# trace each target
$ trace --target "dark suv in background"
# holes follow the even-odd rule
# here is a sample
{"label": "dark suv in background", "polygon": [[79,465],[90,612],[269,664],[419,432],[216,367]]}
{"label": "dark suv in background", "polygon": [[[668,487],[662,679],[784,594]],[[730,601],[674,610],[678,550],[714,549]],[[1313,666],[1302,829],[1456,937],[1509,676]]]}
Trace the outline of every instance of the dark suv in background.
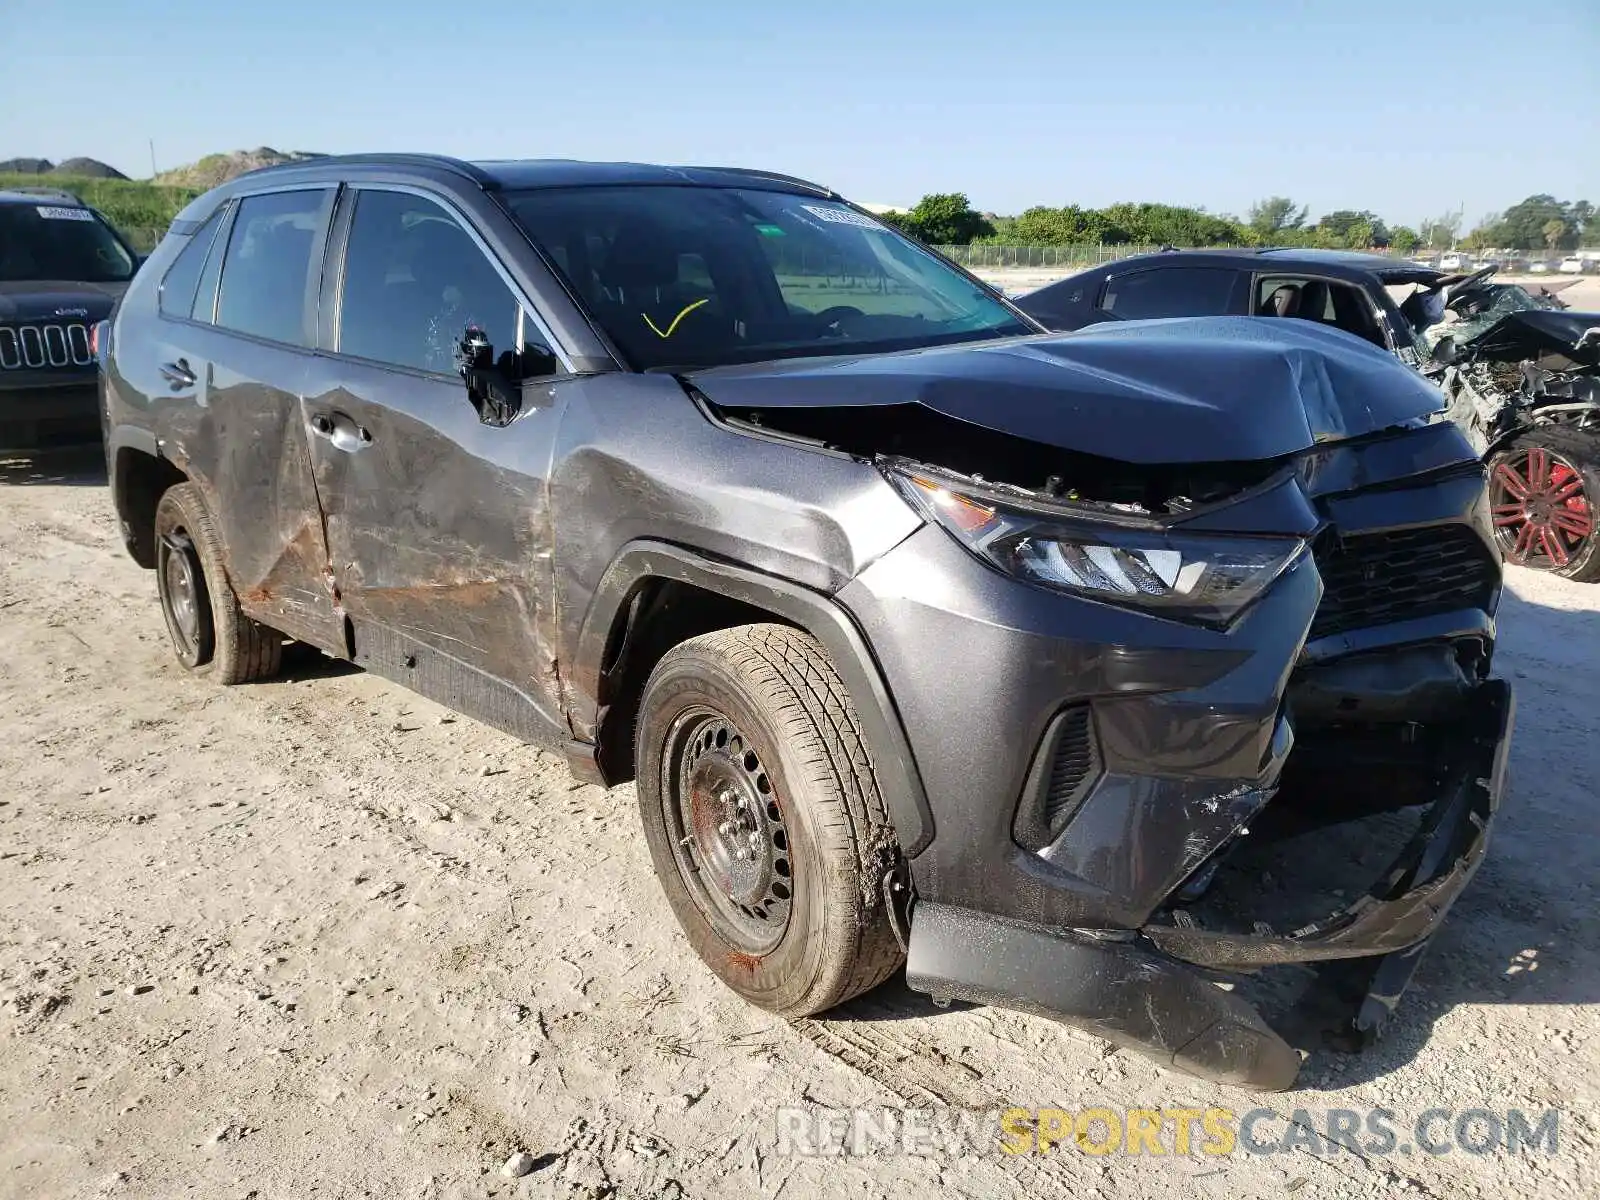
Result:
{"label": "dark suv in background", "polygon": [[[321,159],[241,176],[187,207],[140,274],[101,341],[109,480],[129,553],[151,570],[177,658],[192,672],[230,684],[271,677],[289,638],[352,661],[524,739],[560,749],[580,779],[636,784],[643,833],[670,906],[705,964],[748,1001],[789,1017],[820,1012],[876,985],[905,961],[911,988],[1045,1012],[1214,1079],[1287,1087],[1301,1060],[1241,995],[1214,986],[1206,969],[1360,959],[1349,1019],[1369,1035],[1393,1007],[1427,941],[1480,862],[1504,785],[1512,697],[1489,673],[1501,580],[1479,463],[1416,373],[1308,324],[1196,319],[1052,336],[979,281],[816,184],[758,171],[565,162],[467,163],[420,155]],[[1199,908],[1241,845],[1382,810],[1404,810],[1415,828],[1388,870],[1322,911],[1295,886],[1266,896],[1248,869],[1242,909],[1216,920]]]}
{"label": "dark suv in background", "polygon": [[106,318],[136,270],[138,258],[106,220],[69,193],[45,190],[0,190],[0,451],[96,443],[101,436],[91,329]]}

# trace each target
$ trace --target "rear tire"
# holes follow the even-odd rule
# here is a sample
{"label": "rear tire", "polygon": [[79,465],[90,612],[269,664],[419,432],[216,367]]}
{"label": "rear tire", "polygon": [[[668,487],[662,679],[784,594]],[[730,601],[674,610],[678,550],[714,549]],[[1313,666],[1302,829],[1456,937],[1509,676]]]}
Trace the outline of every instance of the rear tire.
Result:
{"label": "rear tire", "polygon": [[759,623],[702,635],[670,649],[652,672],[641,699],[635,754],[640,811],[655,871],[678,920],[699,956],[730,988],[753,1004],[791,1019],[824,1011],[881,983],[903,959],[883,896],[883,875],[899,863],[899,852],[850,697],[821,645],[801,630]]}
{"label": "rear tire", "polygon": [[270,678],[280,670],[283,635],[245,616],[227,579],[223,547],[200,491],[191,482],[173,486],[162,495],[155,512],[156,574],[160,604],[177,659],[187,671],[229,685]]}
{"label": "rear tire", "polygon": [[1507,562],[1582,582],[1600,581],[1600,539],[1595,532],[1595,505],[1600,502],[1600,435],[1558,426],[1542,426],[1523,432],[1491,456],[1489,468],[1490,501],[1498,539]]}

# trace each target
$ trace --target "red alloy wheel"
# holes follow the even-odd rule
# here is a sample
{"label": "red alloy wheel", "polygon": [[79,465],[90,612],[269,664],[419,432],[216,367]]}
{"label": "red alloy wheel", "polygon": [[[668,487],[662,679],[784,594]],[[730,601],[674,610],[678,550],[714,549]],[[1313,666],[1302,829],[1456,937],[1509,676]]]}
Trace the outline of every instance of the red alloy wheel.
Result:
{"label": "red alloy wheel", "polygon": [[1542,570],[1561,571],[1582,555],[1593,532],[1593,516],[1582,473],[1562,454],[1539,445],[1520,446],[1495,462],[1490,479],[1493,520],[1507,560],[1521,566]]}

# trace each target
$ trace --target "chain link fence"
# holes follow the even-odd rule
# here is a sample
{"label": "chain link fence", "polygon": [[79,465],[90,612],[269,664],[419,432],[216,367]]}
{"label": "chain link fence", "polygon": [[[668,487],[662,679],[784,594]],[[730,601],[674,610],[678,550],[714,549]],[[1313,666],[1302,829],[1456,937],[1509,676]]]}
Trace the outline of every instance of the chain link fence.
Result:
{"label": "chain link fence", "polygon": [[1008,245],[986,244],[937,246],[936,250],[967,268],[1085,268],[1159,250],[1159,245],[1094,243],[1066,245]]}
{"label": "chain link fence", "polygon": [[[1009,245],[985,244],[936,246],[939,252],[970,269],[1000,268],[1083,269],[1138,255],[1159,251],[1162,247],[1156,244],[1119,244],[1087,243],[1063,245]],[[1201,248],[1209,250],[1225,250],[1244,248],[1231,245],[1215,245]],[[1392,252],[1378,249],[1362,252],[1384,254]]]}

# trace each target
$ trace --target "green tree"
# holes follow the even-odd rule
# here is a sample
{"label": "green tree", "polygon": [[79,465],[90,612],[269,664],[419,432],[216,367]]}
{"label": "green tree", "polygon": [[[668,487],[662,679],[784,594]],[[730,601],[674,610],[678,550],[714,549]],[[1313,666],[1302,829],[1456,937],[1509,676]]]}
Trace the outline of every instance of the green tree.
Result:
{"label": "green tree", "polygon": [[1423,241],[1430,249],[1443,250],[1453,247],[1459,235],[1463,217],[1461,210],[1446,212],[1443,216],[1426,220],[1422,223],[1421,234]]}
{"label": "green tree", "polygon": [[[1559,220],[1566,226],[1577,223],[1569,221],[1571,206],[1548,194],[1536,194],[1507,209],[1497,223],[1491,240],[1497,245],[1522,249],[1530,249],[1545,245],[1545,226],[1553,220]],[[1576,246],[1579,228],[1566,228],[1554,249]]]}
{"label": "green tree", "polygon": [[1595,215],[1595,208],[1588,200],[1582,200],[1572,204],[1569,208],[1568,215],[1569,224],[1577,227],[1573,230],[1580,238],[1593,231],[1591,225]]}
{"label": "green tree", "polygon": [[931,245],[967,245],[977,238],[994,234],[994,227],[982,214],[973,210],[966,195],[960,193],[926,194],[909,213],[901,215],[890,223]]}
{"label": "green tree", "polygon": [[1545,245],[1550,250],[1555,250],[1566,237],[1568,230],[1567,222],[1559,218],[1550,218],[1542,228]]}
{"label": "green tree", "polygon": [[1012,232],[1018,244],[1063,245],[1110,242],[1124,242],[1130,239],[1125,231],[1113,228],[1101,212],[1071,205],[1058,208],[1036,206],[1027,210],[1014,220]]}
{"label": "green tree", "polygon": [[1506,244],[1501,240],[1504,232],[1504,223],[1501,215],[1492,213],[1486,216],[1470,231],[1461,240],[1461,245],[1474,253]]}
{"label": "green tree", "polygon": [[1262,238],[1270,238],[1282,232],[1302,229],[1308,212],[1306,205],[1298,208],[1290,198],[1281,196],[1270,196],[1252,205],[1248,210],[1245,223]]}
{"label": "green tree", "polygon": [[1389,246],[1402,255],[1409,255],[1414,252],[1421,243],[1422,239],[1417,232],[1405,226],[1398,226],[1391,229],[1389,233]]}
{"label": "green tree", "polygon": [[1321,217],[1316,226],[1317,244],[1327,248],[1366,248],[1387,244],[1389,237],[1387,228],[1378,214],[1365,210],[1337,210]]}

